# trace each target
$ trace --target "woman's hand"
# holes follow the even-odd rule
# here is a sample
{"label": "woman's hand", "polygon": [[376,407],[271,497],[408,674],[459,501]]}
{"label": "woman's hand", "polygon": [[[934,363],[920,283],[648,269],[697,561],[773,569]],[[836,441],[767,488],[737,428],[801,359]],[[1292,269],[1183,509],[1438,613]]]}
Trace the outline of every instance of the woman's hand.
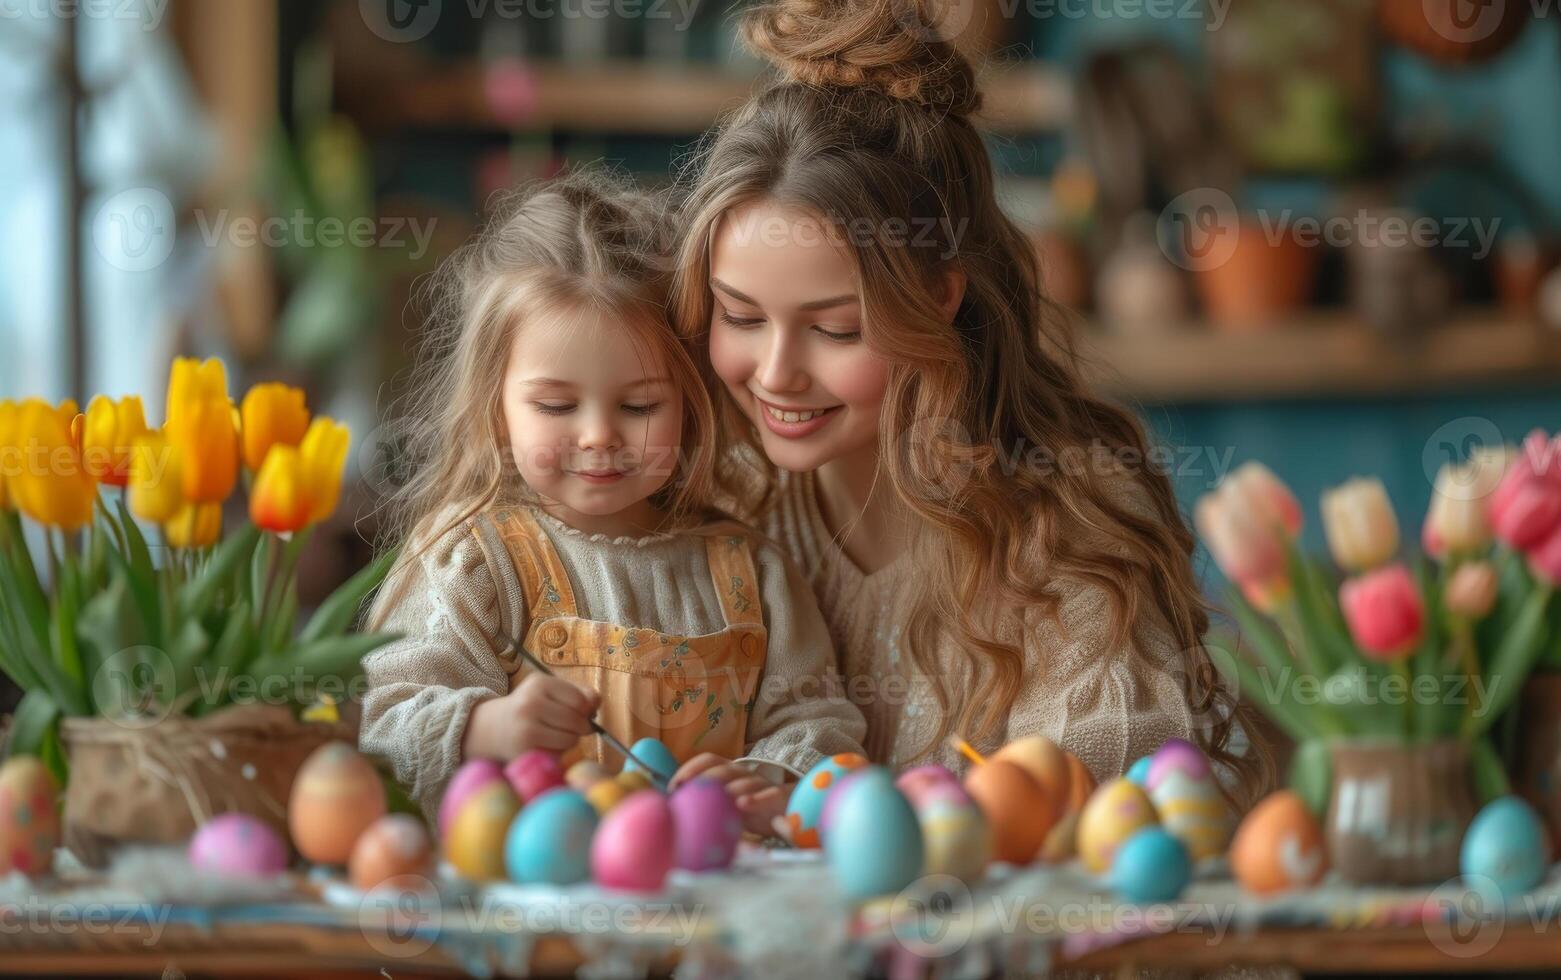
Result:
{"label": "woman's hand", "polygon": [[463,739],[463,758],[488,758],[507,761],[530,749],[541,749],[561,754],[574,747],[580,738],[592,732],[590,721],[600,706],[600,695],[595,691],[542,673],[530,673],[509,694],[481,702],[472,709]]}
{"label": "woman's hand", "polygon": [[788,796],[787,788],[746,767],[714,753],[703,753],[684,763],[673,777],[670,788],[674,789],[695,778],[713,779],[725,785],[728,794],[734,801],[742,817],[745,830],[760,836],[775,836],[777,820],[783,816]]}

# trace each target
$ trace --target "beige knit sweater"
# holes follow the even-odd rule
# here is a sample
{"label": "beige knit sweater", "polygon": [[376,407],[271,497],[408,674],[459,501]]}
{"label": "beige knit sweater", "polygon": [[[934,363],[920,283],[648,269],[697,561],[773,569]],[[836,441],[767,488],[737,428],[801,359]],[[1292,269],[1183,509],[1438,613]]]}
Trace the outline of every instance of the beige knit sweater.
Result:
{"label": "beige knit sweater", "polygon": [[[405,635],[364,659],[368,688],[363,700],[360,747],[388,759],[398,780],[432,817],[448,780],[461,762],[466,722],[475,704],[510,691],[506,660],[514,656],[508,637],[524,636],[528,624],[521,582],[490,516],[483,514],[454,526],[414,561],[397,570],[382,588],[368,619],[371,628]],[[801,774],[827,754],[861,751],[865,725],[860,711],[840,694],[830,636],[806,581],[775,545],[762,543],[754,552],[768,640],[764,672],[749,720],[747,758]],[[586,534],[538,511],[539,518],[573,584],[582,617],[691,635],[715,632],[726,625],[706,560],[705,539],[689,531],[622,539]]]}
{"label": "beige knit sweater", "polygon": [[[1008,720],[1006,734],[981,746],[985,751],[1024,735],[1043,734],[1078,756],[1099,780],[1119,775],[1139,757],[1152,752],[1171,736],[1189,738],[1192,722],[1181,683],[1182,660],[1170,626],[1146,602],[1134,630],[1140,654],[1110,648],[1107,597],[1097,585],[1063,580],[1058,621],[1050,621],[1031,610],[1024,615],[1022,636],[1012,632],[1003,638],[1021,645],[1027,659],[1022,692]],[[814,475],[782,473],[773,507],[764,515],[747,515],[785,550],[812,584],[840,657],[848,695],[862,708],[867,720],[868,757],[894,767],[903,766],[935,739],[939,726],[939,707],[928,678],[917,675],[898,633],[906,613],[898,598],[916,570],[902,559],[866,576],[836,542],[820,511]],[[971,673],[958,651],[950,649],[942,656],[957,703],[968,695]],[[1143,485],[1124,477],[1112,487],[1136,513],[1151,516],[1154,511]],[[955,752],[939,744],[927,758],[961,772],[967,763]]]}

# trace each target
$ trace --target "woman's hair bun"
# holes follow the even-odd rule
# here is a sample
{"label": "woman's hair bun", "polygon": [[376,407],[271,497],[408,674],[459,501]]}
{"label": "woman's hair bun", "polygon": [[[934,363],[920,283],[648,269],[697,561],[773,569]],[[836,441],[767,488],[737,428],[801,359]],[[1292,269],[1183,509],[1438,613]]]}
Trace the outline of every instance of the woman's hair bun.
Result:
{"label": "woman's hair bun", "polygon": [[971,64],[946,37],[943,30],[954,25],[939,21],[954,15],[960,4],[943,0],[768,0],[746,11],[742,23],[743,39],[750,49],[773,64],[787,80],[816,86],[842,88],[871,87],[895,98],[916,103],[938,112],[964,116],[979,110],[981,99]]}

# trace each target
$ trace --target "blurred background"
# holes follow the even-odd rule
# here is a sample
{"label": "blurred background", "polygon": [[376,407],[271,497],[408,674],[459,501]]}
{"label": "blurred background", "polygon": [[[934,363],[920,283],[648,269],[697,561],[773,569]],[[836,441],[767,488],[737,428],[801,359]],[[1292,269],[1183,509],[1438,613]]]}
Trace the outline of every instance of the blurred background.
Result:
{"label": "blurred background", "polygon": [[[1314,513],[1319,491],[1358,473],[1382,475],[1407,527],[1418,527],[1437,467],[1477,443],[1517,442],[1531,426],[1556,427],[1561,403],[1561,12],[1548,0],[959,0],[945,9],[943,27],[982,65],[987,102],[983,116],[1011,215],[1033,234],[1051,294],[1078,318],[1092,379],[1141,411],[1161,441],[1185,507],[1244,459],[1265,460]],[[576,162],[611,161],[653,184],[668,181],[702,132],[754,89],[761,67],[737,48],[731,0],[0,0],[0,174],[0,397],[143,393],[156,425],[170,356],[222,356],[233,392],[269,378],[304,386],[313,409],[347,421],[355,435],[349,491],[332,534],[320,533],[301,572],[306,605],[367,559],[376,469],[394,438],[378,425],[391,381],[406,368],[419,330],[414,285],[479,225],[495,192]],[[1311,519],[1307,543],[1321,549],[1321,528]]]}

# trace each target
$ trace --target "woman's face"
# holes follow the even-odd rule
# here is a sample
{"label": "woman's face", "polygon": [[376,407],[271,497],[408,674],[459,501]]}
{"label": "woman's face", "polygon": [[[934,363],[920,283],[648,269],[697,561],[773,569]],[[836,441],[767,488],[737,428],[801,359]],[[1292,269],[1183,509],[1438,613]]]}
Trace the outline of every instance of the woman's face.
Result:
{"label": "woman's face", "polygon": [[863,338],[862,310],[853,262],[848,252],[827,234],[824,224],[806,212],[761,201],[727,212],[713,231],[710,260],[713,306],[709,351],[715,371],[760,434],[766,455],[779,467],[794,472],[812,471],[831,461],[873,448],[877,442],[880,412],[887,381],[888,363],[869,349]]}

